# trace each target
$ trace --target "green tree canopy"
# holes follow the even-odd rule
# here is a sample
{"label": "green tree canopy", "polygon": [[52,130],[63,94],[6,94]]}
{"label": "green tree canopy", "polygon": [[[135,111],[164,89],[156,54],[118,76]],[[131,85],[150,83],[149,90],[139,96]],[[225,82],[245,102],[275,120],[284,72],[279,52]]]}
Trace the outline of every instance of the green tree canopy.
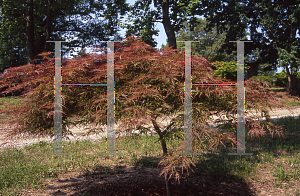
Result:
{"label": "green tree canopy", "polygon": [[[171,47],[177,48],[177,45],[175,33],[179,31],[183,27],[183,23],[186,21],[194,27],[197,22],[196,17],[190,11],[193,6],[200,3],[196,0],[191,0],[187,1],[181,0],[177,1],[169,0],[149,0],[141,1],[137,0],[133,6],[131,6],[127,22],[121,26],[127,28],[126,36],[131,35],[138,36],[142,38],[142,40],[153,47],[157,44],[152,36],[157,35],[158,31],[156,28],[155,24],[159,22],[163,24],[165,32],[168,38],[168,46]],[[153,8],[150,7],[153,6]]]}
{"label": "green tree canopy", "polygon": [[[33,0],[33,16],[34,48],[33,50],[34,56],[44,51],[54,51],[54,43],[46,43],[46,41],[66,41],[70,40],[71,42],[62,44],[62,53],[65,54],[70,51],[74,51],[76,47],[83,47],[95,45],[100,45],[99,41],[120,39],[118,32],[118,21],[121,15],[125,14],[128,7],[125,0],[119,0],[112,2],[107,0],[103,1],[77,0],[73,1],[39,0]],[[26,42],[26,38],[28,35],[26,28],[27,15],[26,14],[27,6],[27,0],[18,0],[14,1],[4,0],[0,12],[0,56],[1,70],[10,67],[18,66],[26,64],[28,58]]]}
{"label": "green tree canopy", "polygon": [[[300,95],[300,88],[298,87],[296,77],[299,66],[296,61],[292,61],[282,64],[278,64],[278,59],[282,62],[287,62],[283,59],[292,58],[283,55],[287,53],[292,54],[299,58],[299,38],[296,37],[296,33],[300,26],[300,22],[299,18],[300,14],[300,1],[297,0],[293,1],[275,0],[271,2],[262,0],[258,1],[248,1],[250,0],[236,1],[203,0],[192,9],[192,12],[199,15],[203,14],[207,19],[209,24],[209,28],[217,27],[219,33],[226,32],[226,38],[225,43],[231,40],[238,40],[245,36],[244,29],[249,29],[250,35],[250,39],[254,43],[245,44],[245,54],[250,54],[258,49],[260,54],[256,61],[256,64],[266,64],[270,65],[269,69],[265,68],[265,70],[276,69],[278,65],[285,66],[289,78],[289,92],[294,95],[296,94]],[[232,44],[226,44],[222,46],[230,52],[234,49]]]}
{"label": "green tree canopy", "polygon": [[[207,28],[207,23],[205,19],[199,18],[197,18],[197,23],[192,30],[192,25],[190,25],[186,20],[183,24],[183,26],[181,30],[180,30],[176,33],[176,37],[177,41],[198,41],[200,42],[193,43],[192,50],[194,55],[205,57],[210,59],[210,61],[216,61],[214,60],[221,61],[229,61],[230,59],[230,55],[226,55],[228,54],[224,52],[221,52],[222,46],[224,43],[226,37],[225,33],[221,34],[218,34],[216,28],[214,28],[210,31],[207,31],[206,26]],[[178,43],[178,49],[184,50],[184,43]]]}

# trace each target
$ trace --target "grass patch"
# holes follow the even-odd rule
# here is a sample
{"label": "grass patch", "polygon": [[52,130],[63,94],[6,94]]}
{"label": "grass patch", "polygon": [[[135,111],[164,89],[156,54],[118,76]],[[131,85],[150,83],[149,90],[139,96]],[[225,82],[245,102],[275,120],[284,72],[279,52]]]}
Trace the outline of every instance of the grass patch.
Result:
{"label": "grass patch", "polygon": [[[23,189],[35,188],[42,189],[47,185],[43,183],[43,179],[50,178],[55,178],[62,173],[72,171],[77,171],[87,175],[91,175],[97,173],[122,173],[123,171],[119,169],[119,164],[124,164],[127,166],[156,167],[159,159],[162,153],[160,149],[160,145],[157,141],[157,136],[149,136],[123,137],[116,140],[116,151],[124,153],[124,156],[101,156],[97,154],[100,153],[105,152],[105,139],[95,142],[87,140],[71,142],[63,142],[63,153],[72,153],[68,156],[48,155],[45,153],[53,153],[53,144],[51,143],[42,142],[28,146],[27,146],[20,150],[13,148],[7,148],[1,149],[0,162],[1,171],[0,180],[0,195],[12,195],[16,194]],[[174,145],[174,142],[170,141],[167,146]]]}
{"label": "grass patch", "polygon": [[271,89],[269,90],[278,91],[283,91],[287,89],[284,87],[273,87],[268,89]]}
{"label": "grass patch", "polygon": [[[7,107],[14,106],[19,106],[20,104],[20,100],[21,102],[22,98],[18,96],[10,96],[6,97],[0,97],[0,110],[6,109]],[[7,113],[9,113],[9,111],[4,112]]]}
{"label": "grass patch", "polygon": [[[125,172],[121,169],[119,165],[132,166],[140,168],[148,167],[153,168],[157,167],[162,151],[157,136],[145,135],[137,136],[125,136],[116,140],[116,148],[117,152],[122,152],[125,156],[99,156],[98,153],[105,152],[105,139],[95,142],[86,140],[82,141],[68,142],[63,142],[63,152],[72,154],[69,156],[50,156],[45,154],[53,152],[53,144],[42,142],[25,147],[21,150],[10,148],[1,150],[0,161],[1,172],[0,179],[0,194],[7,195],[12,195],[16,194],[23,189],[34,188],[43,189],[45,186],[42,179],[51,178],[55,178],[62,173],[72,171],[79,171],[85,175],[102,174],[112,173],[113,174]],[[245,179],[255,176],[257,167],[263,165],[267,162],[274,165],[272,171],[278,186],[283,182],[289,182],[300,179],[300,157],[298,137],[287,135],[281,141],[278,137],[255,139],[247,138],[246,143],[247,151],[255,153],[253,156],[230,156],[226,154],[233,151],[229,148],[221,148],[208,154],[193,157],[196,164],[195,174],[208,173],[211,178],[227,178],[233,175]],[[296,118],[282,118],[276,124],[285,124],[289,132],[295,133],[295,129],[300,122],[300,117]],[[178,146],[181,141],[177,140],[170,140],[167,147]],[[274,162],[275,157],[280,157],[280,162]]]}
{"label": "grass patch", "polygon": [[[7,97],[0,97],[0,110],[2,110],[6,109],[10,107],[17,106],[19,106],[22,99],[21,97],[17,96],[9,96]],[[5,112],[0,114],[0,116],[2,116],[9,115],[10,111],[5,111]],[[0,118],[0,123],[4,122],[2,121],[4,120]]]}
{"label": "grass patch", "polygon": [[293,98],[286,100],[283,101],[284,104],[290,107],[293,107],[300,106],[300,99],[299,98],[291,99]]}

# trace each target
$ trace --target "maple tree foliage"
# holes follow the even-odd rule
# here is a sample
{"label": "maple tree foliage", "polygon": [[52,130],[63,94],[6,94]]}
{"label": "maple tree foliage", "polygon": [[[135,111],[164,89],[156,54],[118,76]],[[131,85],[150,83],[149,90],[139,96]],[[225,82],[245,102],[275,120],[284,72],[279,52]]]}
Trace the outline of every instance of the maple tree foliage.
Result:
{"label": "maple tree foliage", "polygon": [[[124,42],[116,43],[114,56],[115,68],[115,122],[120,124],[116,130],[117,134],[138,129],[142,132],[148,129],[145,125],[152,124],[161,144],[164,156],[160,163],[163,167],[162,173],[179,181],[179,166],[188,169],[193,162],[190,157],[174,154],[183,151],[183,145],[175,149],[167,149],[166,143],[173,135],[183,139],[184,131],[184,111],[185,53],[177,50],[166,48],[162,51],[157,50],[133,37],[128,37]],[[54,120],[54,59],[48,58],[48,53],[44,53],[44,63],[37,65],[27,65],[13,68],[0,83],[1,94],[19,92],[23,98],[20,107],[8,108],[0,112],[11,111],[10,115],[15,116],[8,124],[17,124],[12,133],[26,132],[36,134],[53,134]],[[207,128],[208,123],[213,121],[212,115],[226,115],[229,120],[220,120],[230,126],[236,121],[236,86],[192,86],[193,147],[195,151],[199,152],[217,148],[219,144],[235,144],[235,128],[228,132]],[[63,134],[67,133],[71,124],[86,123],[94,122],[102,125],[106,125],[107,99],[107,87],[90,87],[67,86],[62,88],[63,122]],[[99,83],[107,84],[107,54],[98,55],[84,54],[79,59],[62,59],[62,83],[67,84]],[[262,81],[249,79],[245,82],[246,88],[246,107],[258,109],[264,115],[269,107],[284,105],[277,99],[275,93],[265,88]],[[234,82],[218,78],[215,74],[209,61],[203,57],[192,56],[192,84]],[[275,126],[272,122],[260,123],[249,117],[246,121],[246,126],[250,129],[248,133],[254,136],[263,136],[269,132],[281,135],[283,131],[283,127]],[[157,118],[173,114],[177,114],[166,127],[159,126]],[[86,117],[81,121],[71,121],[68,117],[78,115]]]}

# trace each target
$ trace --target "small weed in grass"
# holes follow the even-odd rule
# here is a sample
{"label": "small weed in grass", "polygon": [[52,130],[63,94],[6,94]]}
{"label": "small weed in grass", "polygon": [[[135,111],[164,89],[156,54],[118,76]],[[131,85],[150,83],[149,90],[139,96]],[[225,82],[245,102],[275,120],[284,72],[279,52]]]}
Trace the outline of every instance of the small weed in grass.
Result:
{"label": "small weed in grass", "polygon": [[0,169],[1,167],[0,176],[0,195],[7,195],[6,192],[10,192],[14,189],[24,188],[37,187],[42,187],[42,183],[41,179],[48,176],[52,171],[50,166],[46,164],[41,164],[41,160],[40,157],[36,157],[32,155],[25,154],[22,150],[18,150],[13,148],[5,150],[7,151],[1,152],[0,157]]}
{"label": "small weed in grass", "polygon": [[276,184],[278,185],[282,183],[283,182],[289,182],[290,178],[290,176],[285,170],[282,164],[282,162],[279,166],[275,167],[275,170],[274,175],[276,178]]}
{"label": "small weed in grass", "polygon": [[154,157],[146,157],[144,156],[140,158],[136,163],[136,165],[140,165],[144,167],[148,167],[155,168],[158,166],[159,160]]}
{"label": "small weed in grass", "polygon": [[111,170],[111,168],[109,167],[104,167],[98,164],[94,166],[93,169],[93,173],[94,173],[98,172],[102,174],[102,173],[106,174],[110,172]]}

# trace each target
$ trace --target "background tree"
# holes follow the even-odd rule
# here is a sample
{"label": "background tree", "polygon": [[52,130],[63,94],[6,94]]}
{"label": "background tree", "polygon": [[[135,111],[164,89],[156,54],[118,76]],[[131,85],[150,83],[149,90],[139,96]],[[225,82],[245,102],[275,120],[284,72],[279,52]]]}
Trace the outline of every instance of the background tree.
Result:
{"label": "background tree", "polygon": [[[133,35],[141,37],[143,41],[152,46],[156,46],[157,43],[154,41],[153,36],[157,34],[158,30],[155,27],[155,23],[159,22],[163,24],[165,32],[168,38],[167,42],[169,47],[177,48],[176,38],[176,34],[183,26],[183,22],[188,21],[188,23],[193,25],[197,23],[195,16],[190,13],[190,7],[196,4],[200,3],[194,0],[185,1],[181,0],[177,1],[165,0],[147,0],[145,1],[136,1],[134,5],[131,6],[127,22],[121,26],[127,29],[126,36]],[[151,6],[155,7],[151,10]]]}
{"label": "background tree", "polygon": [[[214,61],[214,59],[221,61],[227,60],[229,61],[230,56],[223,52],[224,53],[220,53],[221,47],[224,43],[226,36],[225,34],[218,34],[215,28],[210,31],[206,31],[206,27],[207,23],[205,19],[199,18],[197,18],[197,23],[193,29],[191,29],[191,26],[186,20],[183,24],[183,28],[176,33],[176,39],[179,41],[186,41],[190,40],[197,41],[201,41],[198,43],[193,44],[192,51],[193,49],[193,54],[199,56],[207,58],[211,61]],[[184,43],[178,43],[178,49],[184,50]],[[221,59],[217,59],[218,57]]]}
{"label": "background tree", "polygon": [[[154,47],[158,44],[157,43],[154,39],[153,36],[157,36],[158,35],[158,31],[155,27],[155,23],[154,19],[159,17],[158,16],[158,12],[151,9],[149,3],[150,5],[152,1],[137,1],[133,7],[131,5],[130,8],[129,15],[127,19],[125,24],[120,23],[123,28],[127,28],[126,35],[124,36],[134,35],[139,37],[146,43]],[[133,23],[132,25],[129,25],[128,22]]]}
{"label": "background tree", "polygon": [[26,38],[27,46],[27,53],[28,63],[33,63],[34,52],[34,27],[33,10],[33,0],[27,0],[27,9],[26,22],[27,34]]}
{"label": "background tree", "polygon": [[25,13],[26,13],[24,1],[16,1],[2,1],[1,9],[0,11],[1,15],[0,26],[0,56],[1,70],[3,70],[7,65],[11,66],[15,66],[21,62],[25,62],[26,60],[27,51],[20,46],[26,46],[26,37],[23,35],[26,34],[26,21],[24,24],[25,18]]}
{"label": "background tree", "polygon": [[[226,42],[230,40],[238,40],[245,35],[243,29],[249,28],[250,35],[250,39],[253,43],[245,45],[245,51],[247,55],[258,49],[260,52],[260,56],[256,61],[252,63],[253,68],[257,69],[259,64],[266,64],[271,65],[267,68],[265,68],[266,71],[276,69],[278,65],[278,58],[282,59],[282,49],[299,57],[299,38],[296,38],[296,32],[300,25],[299,18],[299,1],[288,1],[276,0],[271,2],[263,1],[250,1],[246,0],[240,1],[226,1],[204,0],[192,10],[193,13],[204,14],[209,22],[209,27],[211,28],[217,26],[218,32],[226,32]],[[286,66],[290,73],[290,81],[289,90],[290,94],[295,95],[299,92],[297,85],[296,75],[299,68],[297,62],[289,63]],[[231,46],[226,44],[222,46],[230,50]]]}
{"label": "background tree", "polygon": [[[0,33],[0,41],[1,45],[0,50],[0,54],[1,70],[10,67],[22,65],[26,64],[28,59],[31,59],[44,51],[54,51],[54,43],[45,43],[50,40],[62,41],[69,40],[72,42],[63,44],[62,54],[75,51],[77,47],[85,47],[99,44],[99,41],[114,39],[110,36],[115,36],[119,39],[117,24],[120,16],[125,14],[128,7],[124,0],[112,1],[96,1],[78,0],[69,2],[67,1],[57,1],[49,0],[45,1],[39,0],[26,0],[8,1],[4,0],[1,8]],[[27,21],[29,21],[31,25],[27,26]],[[28,2],[33,5],[28,7]],[[30,16],[31,20],[27,20]],[[28,38],[29,41],[25,42]]]}

